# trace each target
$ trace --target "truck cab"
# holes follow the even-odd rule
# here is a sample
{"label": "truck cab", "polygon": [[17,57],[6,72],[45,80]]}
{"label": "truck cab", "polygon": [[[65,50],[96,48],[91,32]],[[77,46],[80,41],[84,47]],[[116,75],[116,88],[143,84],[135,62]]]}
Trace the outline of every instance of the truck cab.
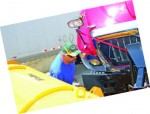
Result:
{"label": "truck cab", "polygon": [[140,36],[136,20],[136,17],[134,9],[132,0],[125,1],[113,4],[82,10],[80,14],[79,18],[72,20],[68,22],[68,26],[75,29],[77,33],[77,46],[84,56],[85,57],[81,57],[82,62],[87,68],[91,70],[91,73],[83,73],[82,77],[84,85],[88,91],[94,86],[101,87],[105,95],[110,95],[125,92],[132,90],[141,89],[147,87],[149,84],[146,68],[142,47]]}

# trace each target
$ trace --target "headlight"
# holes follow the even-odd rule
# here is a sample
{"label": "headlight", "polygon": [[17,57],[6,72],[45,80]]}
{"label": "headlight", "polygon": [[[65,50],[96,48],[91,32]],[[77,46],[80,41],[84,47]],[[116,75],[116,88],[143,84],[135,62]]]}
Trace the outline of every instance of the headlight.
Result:
{"label": "headlight", "polygon": [[101,65],[101,64],[100,60],[96,59],[92,59],[91,61],[90,59],[90,64],[94,66],[96,66]]}

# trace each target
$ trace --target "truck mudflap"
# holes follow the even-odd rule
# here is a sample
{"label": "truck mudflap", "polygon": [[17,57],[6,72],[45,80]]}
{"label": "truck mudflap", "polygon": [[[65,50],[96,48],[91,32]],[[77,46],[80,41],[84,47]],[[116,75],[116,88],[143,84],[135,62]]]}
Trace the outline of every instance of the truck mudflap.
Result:
{"label": "truck mudflap", "polygon": [[146,65],[144,59],[144,57],[142,49],[141,43],[137,43],[133,44],[130,44],[126,46],[129,53],[128,52],[132,65],[131,63],[131,68],[134,69],[136,68],[137,70],[136,69],[136,74],[134,74],[135,76],[135,82],[136,82],[132,88],[133,89],[138,89],[143,88],[147,86],[148,86],[149,81],[147,80],[148,78],[146,69]]}

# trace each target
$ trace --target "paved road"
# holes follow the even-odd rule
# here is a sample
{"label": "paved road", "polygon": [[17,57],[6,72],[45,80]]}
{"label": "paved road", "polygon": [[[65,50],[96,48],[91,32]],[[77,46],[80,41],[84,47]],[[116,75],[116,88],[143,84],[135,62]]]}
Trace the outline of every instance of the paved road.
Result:
{"label": "paved road", "polygon": [[84,73],[88,73],[92,71],[88,69],[82,64],[78,64],[77,66],[76,64],[75,77],[76,77],[78,82],[82,85],[83,85],[82,74]]}

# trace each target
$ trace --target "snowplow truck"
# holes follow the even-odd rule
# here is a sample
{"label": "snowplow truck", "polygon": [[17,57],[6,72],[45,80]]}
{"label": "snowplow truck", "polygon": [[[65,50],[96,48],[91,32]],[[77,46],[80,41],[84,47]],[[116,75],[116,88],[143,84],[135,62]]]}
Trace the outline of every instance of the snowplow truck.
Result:
{"label": "snowplow truck", "polygon": [[101,87],[105,95],[109,95],[121,93],[144,88],[149,86],[148,76],[147,74],[145,62],[143,53],[142,48],[139,31],[137,26],[136,17],[132,0],[125,1],[113,4],[86,9],[81,11],[79,17],[68,22],[68,26],[75,29],[77,34],[77,45],[79,49],[85,57],[81,57],[82,62],[87,68],[91,70],[91,72],[82,74],[83,83],[87,90],[90,90],[94,86]]}

